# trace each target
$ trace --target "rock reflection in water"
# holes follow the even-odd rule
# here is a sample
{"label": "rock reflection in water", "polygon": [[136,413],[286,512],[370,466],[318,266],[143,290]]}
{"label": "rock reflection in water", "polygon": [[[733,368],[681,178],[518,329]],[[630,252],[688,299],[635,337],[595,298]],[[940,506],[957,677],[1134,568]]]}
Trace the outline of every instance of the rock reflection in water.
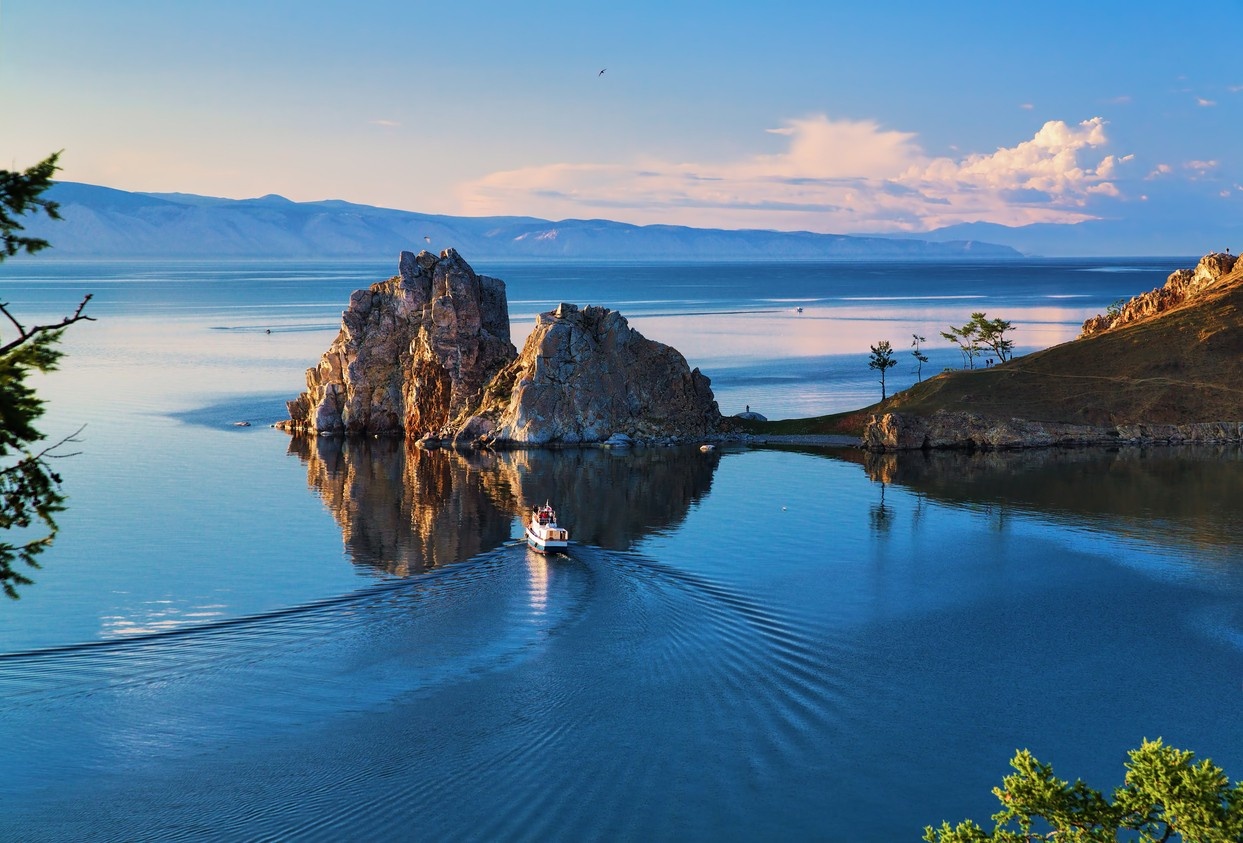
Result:
{"label": "rock reflection in water", "polygon": [[684,520],[691,506],[708,493],[721,454],[682,448],[655,448],[615,451],[594,448],[461,453],[455,451],[419,449],[397,437],[359,438],[294,436],[288,449],[307,466],[308,483],[339,523],[346,552],[355,563],[373,566],[397,576],[408,576],[493,549],[520,534],[522,520],[532,507],[549,501],[557,508],[560,523],[569,529],[574,542],[624,550],[650,532],[674,528]]}
{"label": "rock reflection in water", "polygon": [[516,512],[525,514],[531,507],[550,501],[557,509],[559,523],[569,529],[572,541],[623,551],[651,532],[675,528],[683,522],[691,506],[709,492],[720,457],[720,452],[701,453],[697,448],[642,448],[619,451],[595,448],[508,451],[496,454],[497,468],[516,495]]}
{"label": "rock reflection in water", "polygon": [[970,453],[947,451],[888,453],[842,452],[838,457],[860,462],[872,480],[882,484],[898,484],[942,502],[970,506],[996,506],[1073,518],[1088,523],[1103,522],[1161,544],[1171,539],[1221,547],[1236,546],[1243,538],[1243,528],[1233,515],[1243,494],[1243,449],[1238,446],[1169,446],[1149,448],[1093,449],[1044,449],[1027,451]]}
{"label": "rock reflection in water", "polygon": [[373,566],[398,576],[408,576],[497,547],[510,538],[513,512],[504,494],[499,495],[489,482],[491,471],[457,454],[411,448],[399,437],[359,438],[294,436],[289,449],[307,465],[308,485],[319,495],[340,526],[345,550],[355,563]]}

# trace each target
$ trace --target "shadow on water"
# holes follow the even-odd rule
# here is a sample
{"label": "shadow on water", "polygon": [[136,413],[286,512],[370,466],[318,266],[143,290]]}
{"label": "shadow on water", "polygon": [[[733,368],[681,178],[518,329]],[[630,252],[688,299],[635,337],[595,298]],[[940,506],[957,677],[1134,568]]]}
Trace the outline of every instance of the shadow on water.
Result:
{"label": "shadow on water", "polygon": [[668,448],[615,451],[594,448],[461,453],[453,451],[420,449],[398,438],[293,437],[288,450],[306,465],[308,485],[321,499],[340,526],[346,551],[356,564],[372,566],[397,576],[407,576],[491,550],[521,534],[520,522],[532,507],[549,501],[557,507],[560,521],[577,543],[624,551],[650,532],[674,528],[683,521],[692,505],[708,493],[720,454],[703,454],[696,449]]}
{"label": "shadow on water", "polygon": [[859,451],[837,451],[825,456],[861,465],[872,482],[902,486],[938,502],[967,508],[998,507],[1063,519],[1089,527],[1106,526],[1109,530],[1162,544],[1175,542],[1222,548],[1237,546],[1243,539],[1243,530],[1234,514],[1243,495],[1243,449],[1238,446],[1171,446],[1150,448],[1096,449],[1046,449],[1026,451],[973,453],[940,451],[875,454]]}

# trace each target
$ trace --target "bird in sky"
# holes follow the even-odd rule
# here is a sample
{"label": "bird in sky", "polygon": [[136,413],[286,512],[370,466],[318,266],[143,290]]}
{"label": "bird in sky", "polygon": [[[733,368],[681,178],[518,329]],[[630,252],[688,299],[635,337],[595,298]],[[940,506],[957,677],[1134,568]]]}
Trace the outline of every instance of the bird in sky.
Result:
{"label": "bird in sky", "polygon": [[430,244],[431,240],[430,236],[424,236],[424,238],[423,238],[426,242]]}
{"label": "bird in sky", "polygon": [[607,69],[608,68],[606,68],[599,70],[598,77],[603,75]]}

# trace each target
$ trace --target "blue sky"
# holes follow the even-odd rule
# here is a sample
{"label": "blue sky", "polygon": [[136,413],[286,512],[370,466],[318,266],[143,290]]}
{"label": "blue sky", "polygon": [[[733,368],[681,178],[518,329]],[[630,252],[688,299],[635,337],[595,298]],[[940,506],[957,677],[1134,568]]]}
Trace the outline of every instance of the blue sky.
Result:
{"label": "blue sky", "polygon": [[1177,10],[1172,3],[708,3],[230,2],[0,0],[0,167],[23,167],[64,148],[62,178],[131,190],[187,192],[239,198],[275,193],[297,200],[338,199],[432,213],[531,215],[556,219],[601,217],[632,222],[839,232],[919,231],[963,221],[1071,223],[1089,218],[1236,219],[1243,205],[1243,67],[1235,58],[1243,2],[1202,2]]}

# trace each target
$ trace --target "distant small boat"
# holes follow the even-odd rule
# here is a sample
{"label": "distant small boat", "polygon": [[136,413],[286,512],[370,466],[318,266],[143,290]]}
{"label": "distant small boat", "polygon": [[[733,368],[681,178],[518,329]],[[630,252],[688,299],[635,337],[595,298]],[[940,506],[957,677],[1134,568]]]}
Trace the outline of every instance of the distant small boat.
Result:
{"label": "distant small boat", "polygon": [[529,547],[541,553],[565,552],[568,548],[569,532],[558,526],[554,509],[547,501],[544,506],[534,508],[525,530],[525,536]]}

